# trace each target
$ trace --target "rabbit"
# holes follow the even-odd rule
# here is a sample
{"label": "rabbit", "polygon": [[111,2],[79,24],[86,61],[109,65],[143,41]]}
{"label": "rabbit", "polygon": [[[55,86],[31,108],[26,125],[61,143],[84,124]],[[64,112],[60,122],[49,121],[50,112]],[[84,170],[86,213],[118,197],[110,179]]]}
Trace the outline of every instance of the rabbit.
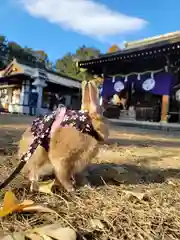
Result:
{"label": "rabbit", "polygon": [[[95,83],[93,80],[88,82],[83,80],[82,85],[82,97],[81,112],[85,112],[90,120],[87,126],[91,126],[91,134],[86,134],[89,132],[84,132],[80,129],[78,129],[71,124],[67,125],[68,124],[63,125],[62,122],[58,127],[56,121],[55,121],[52,126],[53,131],[50,136],[49,147],[48,152],[43,146],[39,145],[30,159],[26,163],[23,169],[23,174],[28,178],[31,183],[31,190],[33,190],[37,187],[39,178],[42,175],[50,174],[54,172],[56,177],[57,182],[61,184],[68,192],[74,191],[75,188],[72,180],[83,171],[90,162],[92,158],[96,156],[98,152],[99,146],[98,142],[106,140],[108,137],[109,133],[107,120],[102,115],[101,108],[99,105],[99,94]],[[28,127],[21,139],[19,145],[18,155],[20,159],[28,150],[33,140],[33,135],[30,127]]]}
{"label": "rabbit", "polygon": [[[67,128],[58,128],[51,140],[50,145],[49,158],[54,168],[56,176],[59,181],[68,191],[74,190],[71,180],[75,175],[80,174],[89,163],[90,163],[91,159],[97,155],[99,147],[98,142],[95,138],[87,134],[83,134],[79,131],[74,128],[71,129]],[[91,119],[93,127],[98,134],[100,138],[99,140],[103,141],[107,139],[109,133],[106,121],[102,116],[101,109],[99,105],[99,96],[98,92],[97,87],[94,81],[87,82],[82,82],[82,103],[81,110],[87,110]]]}

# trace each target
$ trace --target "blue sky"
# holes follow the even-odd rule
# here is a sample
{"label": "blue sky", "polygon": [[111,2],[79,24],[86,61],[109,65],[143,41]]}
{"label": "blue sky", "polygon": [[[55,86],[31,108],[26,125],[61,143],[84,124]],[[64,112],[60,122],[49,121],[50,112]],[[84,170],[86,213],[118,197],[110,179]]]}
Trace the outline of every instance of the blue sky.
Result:
{"label": "blue sky", "polygon": [[0,6],[0,19],[1,25],[0,30],[0,34],[6,35],[9,41],[15,41],[23,46],[27,46],[36,49],[42,49],[47,52],[51,60],[61,57],[68,52],[74,52],[80,46],[84,44],[91,47],[98,47],[102,52],[106,52],[110,45],[115,43],[121,46],[124,41],[138,40],[139,39],[169,32],[180,30],[180,0],[92,0],[2,0]]}

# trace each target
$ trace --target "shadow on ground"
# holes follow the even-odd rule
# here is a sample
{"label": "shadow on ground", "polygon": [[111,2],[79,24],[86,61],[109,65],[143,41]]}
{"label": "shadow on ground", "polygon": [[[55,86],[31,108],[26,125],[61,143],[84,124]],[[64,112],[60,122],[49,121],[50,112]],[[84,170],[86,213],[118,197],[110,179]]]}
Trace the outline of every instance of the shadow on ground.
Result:
{"label": "shadow on ground", "polygon": [[107,144],[109,145],[114,144],[118,144],[123,147],[130,147],[131,145],[139,147],[146,147],[151,146],[162,147],[179,148],[180,146],[180,142],[176,141],[171,141],[165,140],[167,141],[155,140],[149,139],[148,141],[147,137],[145,140],[135,139],[116,138],[110,138],[112,139],[108,139]]}
{"label": "shadow on ground", "polygon": [[88,173],[87,178],[91,185],[94,186],[101,186],[106,184],[119,185],[123,183],[124,184],[135,184],[133,185],[142,184],[162,183],[164,182],[168,179],[170,178],[174,178],[179,179],[180,177],[180,169],[169,168],[165,169],[155,168],[149,168],[144,166],[140,166],[133,164],[120,164],[122,165],[111,163],[104,163],[100,164],[94,164],[88,167],[87,171]]}

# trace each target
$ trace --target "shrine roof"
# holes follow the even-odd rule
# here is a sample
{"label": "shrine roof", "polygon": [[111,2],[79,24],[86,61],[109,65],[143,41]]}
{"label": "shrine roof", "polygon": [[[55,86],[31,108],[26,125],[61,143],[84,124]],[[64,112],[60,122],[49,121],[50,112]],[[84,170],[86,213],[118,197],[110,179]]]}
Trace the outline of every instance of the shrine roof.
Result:
{"label": "shrine roof", "polygon": [[103,54],[96,58],[85,61],[79,61],[78,66],[81,68],[88,68],[89,66],[94,67],[92,66],[96,64],[100,64],[121,60],[121,61],[126,60],[132,60],[132,61],[140,57],[145,57],[149,55],[167,54],[171,52],[172,53],[179,53],[180,47],[180,31],[176,31],[176,32],[166,34],[158,36],[155,36],[151,38],[148,38],[141,40],[130,42],[125,43],[125,48],[116,52]]}

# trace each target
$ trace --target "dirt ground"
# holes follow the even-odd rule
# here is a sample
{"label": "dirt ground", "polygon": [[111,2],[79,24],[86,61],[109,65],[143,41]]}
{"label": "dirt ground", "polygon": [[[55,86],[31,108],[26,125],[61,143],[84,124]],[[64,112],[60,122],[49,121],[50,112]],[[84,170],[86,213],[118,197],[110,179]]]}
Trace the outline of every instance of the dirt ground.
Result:
{"label": "dirt ground", "polygon": [[[28,192],[26,184],[23,180],[22,176],[18,176],[7,188],[15,192],[19,199],[31,199],[39,203],[45,204],[57,211],[61,217],[57,219],[57,217],[49,214],[13,214],[0,220],[0,226],[5,232],[21,230],[25,230],[43,223],[51,223],[57,221],[61,221],[63,226],[71,226],[86,239],[112,240],[119,239],[140,239],[157,240],[180,239],[180,147],[180,132],[171,133],[154,130],[147,130],[135,128],[113,127],[108,142],[101,147],[99,155],[93,161],[93,165],[89,167],[90,179],[92,182],[92,188],[82,187],[72,195],[60,190],[59,191],[60,199],[56,194],[54,197],[46,195],[40,194],[33,195]],[[6,178],[16,165],[18,160],[16,156],[17,146],[21,135],[28,124],[32,121],[33,117],[21,116],[0,115],[0,181]],[[94,226],[91,221],[95,219],[101,222],[101,226]],[[2,201],[4,191],[1,194]]]}

